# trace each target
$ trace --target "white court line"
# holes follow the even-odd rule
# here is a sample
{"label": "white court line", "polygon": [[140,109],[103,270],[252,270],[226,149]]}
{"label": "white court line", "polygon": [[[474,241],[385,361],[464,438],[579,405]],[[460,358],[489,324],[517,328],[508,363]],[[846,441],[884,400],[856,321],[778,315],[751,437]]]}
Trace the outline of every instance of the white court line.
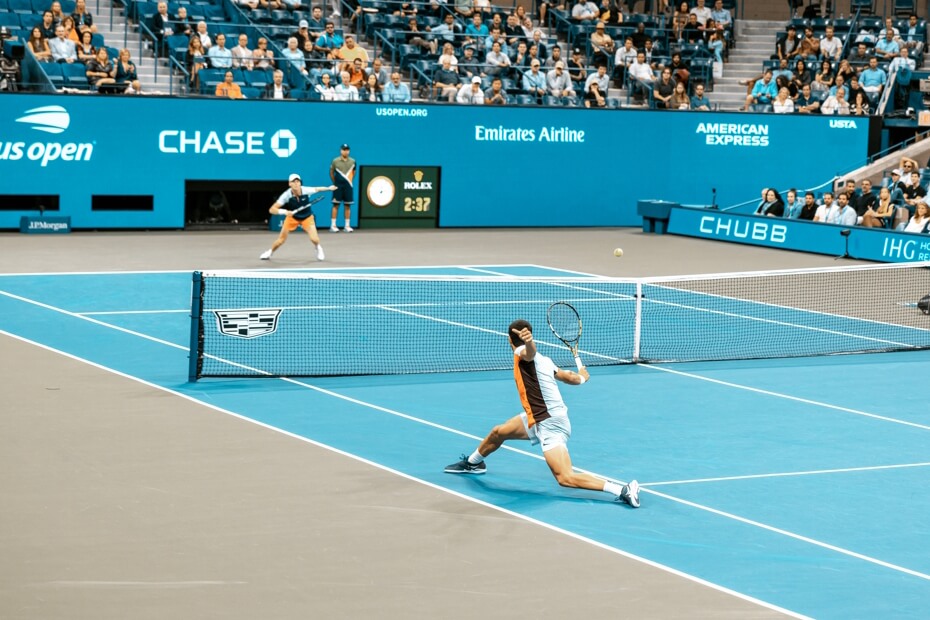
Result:
{"label": "white court line", "polygon": [[814,470],[733,476],[709,478],[650,482],[641,482],[640,484],[651,487],[670,485],[678,485],[743,480],[814,475],[847,473],[925,467],[930,466],[930,462],[913,463],[843,468]]}
{"label": "white court line", "polygon": [[[303,436],[279,428],[200,400],[196,398],[76,356],[0,329],[1,334],[138,383],[184,399],[195,404],[320,448],[432,489],[493,510],[566,536],[579,541],[685,579],[708,588],[786,615],[801,620],[812,620],[807,616],[778,606],[684,572],[674,568],[533,518],[409,475],[403,472]],[[450,429],[445,429],[470,438],[480,439],[474,436]],[[332,395],[354,401],[333,392]],[[314,386],[306,385],[310,388],[325,392]],[[410,418],[419,422],[433,424],[414,418]],[[529,455],[542,459],[538,455]]]}
{"label": "white court line", "polygon": [[[677,503],[761,529],[898,572],[930,581],[930,575],[901,566],[792,532],[707,506],[686,500],[652,489],[642,487],[640,491]],[[419,418],[337,393],[305,382],[287,378],[280,378],[280,380],[355,404],[370,408],[414,422],[480,441],[482,438]],[[108,324],[39,302],[8,293],[0,290],[0,294],[54,311],[133,335],[188,351],[188,347],[176,345],[159,339]],[[644,367],[739,388],[770,395],[815,404],[815,402],[739,385],[681,372],[648,365]],[[904,424],[930,430],[930,427],[923,426],[828,405],[823,405],[829,408],[863,414],[880,419]],[[542,456],[504,445],[508,450],[539,460],[544,460]],[[603,479],[616,480],[612,477],[575,467],[577,471],[588,473]],[[128,375],[58,351],[63,354],[124,376]],[[27,342],[33,342],[1,330],[0,332]],[[187,396],[159,386],[154,386],[185,397]],[[153,385],[141,379],[130,377],[148,385]],[[322,447],[326,447],[338,452],[335,448],[318,444]],[[267,374],[260,370],[254,369],[258,374]],[[50,350],[57,350],[34,343]],[[245,417],[238,414],[231,414],[240,417]],[[240,363],[235,365],[245,368]]]}

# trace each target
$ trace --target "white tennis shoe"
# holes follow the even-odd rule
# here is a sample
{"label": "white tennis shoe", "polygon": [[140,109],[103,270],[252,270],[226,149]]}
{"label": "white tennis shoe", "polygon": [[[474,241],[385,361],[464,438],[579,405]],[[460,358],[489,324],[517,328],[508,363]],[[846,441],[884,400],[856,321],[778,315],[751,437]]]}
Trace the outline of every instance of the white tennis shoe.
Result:
{"label": "white tennis shoe", "polygon": [[261,254],[260,257],[261,260],[269,260],[273,253],[271,249],[270,249]]}
{"label": "white tennis shoe", "polygon": [[333,232],[339,232],[339,228],[334,224],[332,224],[330,228],[330,231]]}
{"label": "white tennis shoe", "polygon": [[628,504],[633,508],[637,508],[640,506],[639,495],[639,485],[636,480],[632,480],[628,484],[624,485],[620,494],[617,499]]}
{"label": "white tennis shoe", "polygon": [[344,232],[349,233],[353,232],[354,230],[351,226],[347,225],[344,228]]}
{"label": "white tennis shoe", "polygon": [[325,259],[325,255],[323,250],[322,245],[317,245],[316,250],[316,256],[318,261],[324,261]]}

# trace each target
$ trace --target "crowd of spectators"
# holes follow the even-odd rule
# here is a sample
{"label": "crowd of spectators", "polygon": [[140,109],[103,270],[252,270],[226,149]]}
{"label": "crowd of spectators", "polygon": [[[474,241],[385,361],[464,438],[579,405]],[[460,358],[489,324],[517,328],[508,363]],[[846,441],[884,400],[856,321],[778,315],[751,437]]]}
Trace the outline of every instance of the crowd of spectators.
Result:
{"label": "crowd of spectators", "polygon": [[895,168],[876,190],[870,178],[844,180],[836,189],[817,195],[813,191],[801,192],[793,188],[786,191],[784,198],[776,188],[764,188],[761,193],[761,200],[753,213],[757,215],[835,224],[850,227],[856,226],[891,229],[919,234],[930,233],[930,200],[927,196],[927,182],[915,160],[905,157],[901,161],[899,168]]}
{"label": "crowd of spectators", "polygon": [[801,21],[801,31],[793,21],[776,39],[775,52],[758,77],[743,82],[748,90],[743,110],[814,114],[867,115],[876,113],[882,96],[892,83],[891,77],[897,73],[901,76],[893,95],[899,102],[907,100],[911,73],[922,63],[927,25],[915,13],[905,19],[867,17],[861,21],[862,29],[850,22],[848,32],[838,33],[836,27],[828,21],[823,21],[822,31],[818,32],[809,20]]}

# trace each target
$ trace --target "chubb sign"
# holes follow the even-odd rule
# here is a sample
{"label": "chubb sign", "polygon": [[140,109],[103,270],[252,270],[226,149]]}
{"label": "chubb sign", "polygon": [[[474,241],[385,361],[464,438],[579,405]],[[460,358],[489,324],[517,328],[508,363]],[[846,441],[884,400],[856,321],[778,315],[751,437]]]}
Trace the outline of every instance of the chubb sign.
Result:
{"label": "chubb sign", "polygon": [[229,155],[266,155],[266,148],[280,158],[289,158],[297,149],[297,139],[289,129],[281,129],[271,135],[266,144],[266,132],[256,131],[230,131],[226,132],[208,131],[163,130],[159,133],[158,145],[160,152],[168,154],[206,154]]}
{"label": "chubb sign", "polygon": [[[25,160],[38,162],[40,167],[45,167],[54,161],[71,162],[89,162],[93,154],[94,144],[36,139],[35,141],[0,141],[0,161],[14,161]],[[63,133],[69,128],[71,120],[68,112],[64,107],[55,105],[30,109],[25,111],[24,115],[14,121],[26,125],[33,130],[41,133],[57,135]]]}

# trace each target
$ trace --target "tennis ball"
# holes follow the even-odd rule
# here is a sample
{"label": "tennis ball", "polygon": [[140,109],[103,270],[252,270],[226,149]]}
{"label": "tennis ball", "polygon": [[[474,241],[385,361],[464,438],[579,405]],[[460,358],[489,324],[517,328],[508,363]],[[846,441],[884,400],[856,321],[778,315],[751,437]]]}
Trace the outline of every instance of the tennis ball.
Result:
{"label": "tennis ball", "polygon": [[616,248],[613,253],[615,257],[622,257],[623,255],[623,250],[620,248]]}

